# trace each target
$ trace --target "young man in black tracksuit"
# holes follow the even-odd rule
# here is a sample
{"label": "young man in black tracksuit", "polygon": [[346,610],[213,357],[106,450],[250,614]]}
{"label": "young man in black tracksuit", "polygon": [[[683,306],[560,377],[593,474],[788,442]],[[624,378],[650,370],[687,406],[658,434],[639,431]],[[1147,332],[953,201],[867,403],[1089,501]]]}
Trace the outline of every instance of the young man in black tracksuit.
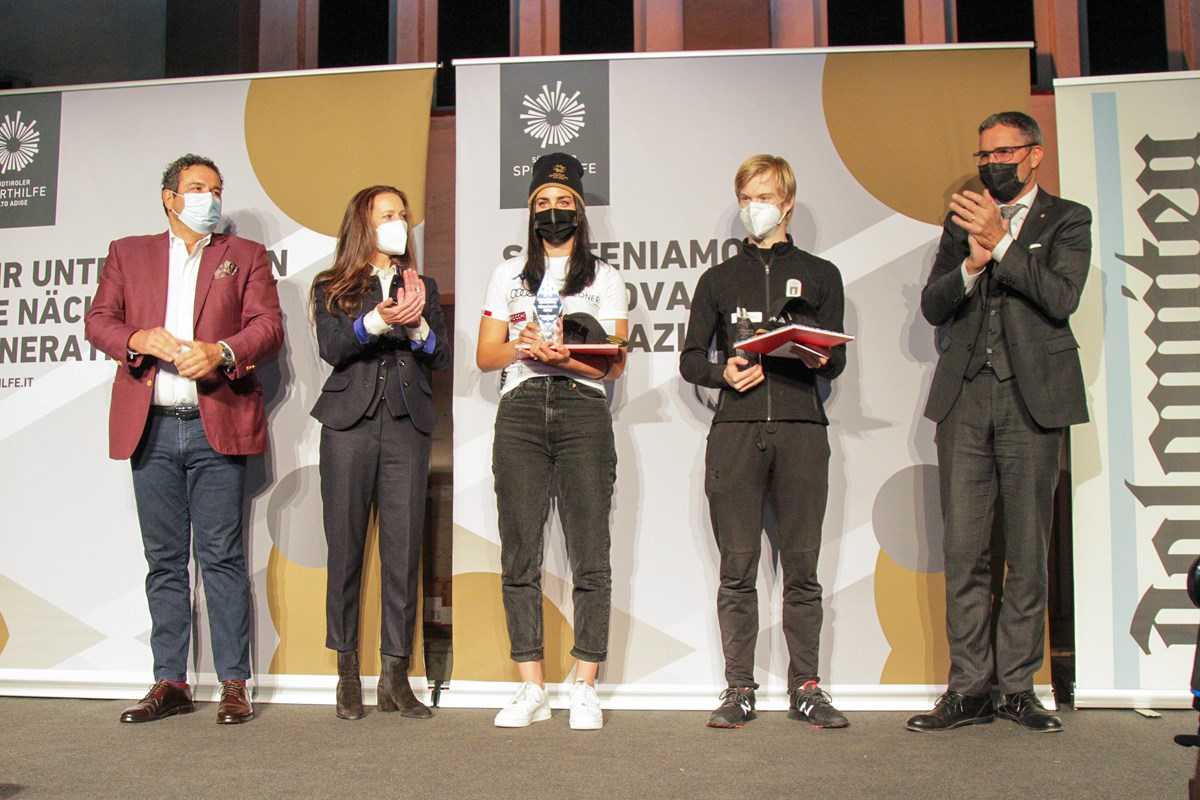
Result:
{"label": "young man in black tracksuit", "polygon": [[[699,278],[679,365],[684,380],[722,391],[707,441],[705,489],[721,561],[717,604],[728,686],[707,725],[736,729],[755,716],[754,651],[759,629],[756,581],[763,530],[763,499],[770,501],[777,528],[784,582],[783,629],[789,653],[790,716],[820,728],[845,728],[849,723],[819,687],[818,662],[823,593],[816,575],[828,486],[828,424],[816,379],[833,380],[845,369],[845,345],[832,348],[828,355],[801,359],[736,355],[732,344],[754,333],[789,298],[800,297],[816,317],[815,326],[841,332],[845,297],[839,270],[831,263],[796,248],[786,231],[795,201],[795,178],[789,164],[779,156],[757,155],[743,163],[734,179],[742,220],[750,234],[738,255],[708,270]],[[718,353],[718,363],[709,360],[710,347]]]}

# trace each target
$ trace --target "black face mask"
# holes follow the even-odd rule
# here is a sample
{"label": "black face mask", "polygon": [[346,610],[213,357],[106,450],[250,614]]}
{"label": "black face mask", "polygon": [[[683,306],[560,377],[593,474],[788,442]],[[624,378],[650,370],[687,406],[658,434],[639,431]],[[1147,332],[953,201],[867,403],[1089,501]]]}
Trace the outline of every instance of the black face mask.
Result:
{"label": "black face mask", "polygon": [[546,242],[553,245],[560,245],[570,239],[575,233],[578,226],[575,210],[551,208],[536,212],[534,216],[536,233]]}
{"label": "black face mask", "polygon": [[1019,162],[1015,163],[989,163],[980,165],[978,169],[981,182],[995,200],[1003,204],[1008,203],[1020,194],[1026,184],[1020,180],[1017,173]]}

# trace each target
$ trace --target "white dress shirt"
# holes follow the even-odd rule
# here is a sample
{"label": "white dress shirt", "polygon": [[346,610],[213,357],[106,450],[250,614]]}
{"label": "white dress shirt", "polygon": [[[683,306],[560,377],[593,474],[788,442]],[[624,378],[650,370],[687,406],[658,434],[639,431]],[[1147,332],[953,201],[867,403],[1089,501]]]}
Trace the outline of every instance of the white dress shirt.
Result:
{"label": "white dress shirt", "polygon": [[[197,280],[202,253],[211,240],[211,233],[198,241],[190,254],[187,249],[186,242],[168,231],[169,247],[168,284],[166,317],[162,326],[180,341],[194,339],[194,318]],[[195,381],[179,375],[174,364],[160,360],[154,387],[153,404],[163,406],[198,405],[198,396]]]}

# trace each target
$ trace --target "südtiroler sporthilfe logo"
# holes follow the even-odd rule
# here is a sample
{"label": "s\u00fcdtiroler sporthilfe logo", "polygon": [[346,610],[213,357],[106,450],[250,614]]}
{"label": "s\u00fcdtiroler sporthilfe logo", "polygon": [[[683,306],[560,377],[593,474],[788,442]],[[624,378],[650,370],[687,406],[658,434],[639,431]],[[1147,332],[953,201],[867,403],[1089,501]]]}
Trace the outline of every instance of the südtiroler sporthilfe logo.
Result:
{"label": "s\u00fcdtiroler sporthilfe logo", "polygon": [[535,139],[539,139],[541,148],[545,149],[547,145],[562,146],[579,136],[581,129],[585,127],[586,104],[579,101],[580,92],[569,95],[562,90],[562,81],[556,81],[556,88],[551,91],[545,83],[535,99],[525,94],[523,104],[529,110],[521,114],[520,118],[525,124],[524,132]]}
{"label": "s\u00fcdtiroler sporthilfe logo", "polygon": [[6,114],[0,126],[0,175],[12,172],[19,172],[29,165],[38,153],[41,134],[36,128],[38,120],[33,120],[27,123],[21,120],[21,112],[17,111],[15,119]]}

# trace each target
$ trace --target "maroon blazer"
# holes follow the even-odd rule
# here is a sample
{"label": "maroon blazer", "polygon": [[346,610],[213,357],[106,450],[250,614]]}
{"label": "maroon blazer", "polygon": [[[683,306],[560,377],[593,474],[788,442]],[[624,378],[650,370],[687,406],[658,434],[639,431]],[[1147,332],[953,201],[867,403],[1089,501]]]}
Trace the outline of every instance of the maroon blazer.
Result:
{"label": "maroon blazer", "polygon": [[[215,450],[228,455],[259,453],[268,449],[266,419],[261,386],[253,372],[260,361],[276,353],[282,344],[283,328],[275,280],[263,245],[233,235],[215,234],[202,254],[197,281],[194,311],[194,339],[209,342],[225,341],[235,354],[236,368],[231,373],[219,368],[197,383],[201,419],[208,439]],[[134,453],[147,422],[159,360],[145,354],[129,360],[127,346],[130,336],[139,330],[165,325],[168,275],[168,234],[129,237],[112,241],[93,302],[85,317],[85,338],[117,362],[110,409],[110,458],[127,459]]]}

